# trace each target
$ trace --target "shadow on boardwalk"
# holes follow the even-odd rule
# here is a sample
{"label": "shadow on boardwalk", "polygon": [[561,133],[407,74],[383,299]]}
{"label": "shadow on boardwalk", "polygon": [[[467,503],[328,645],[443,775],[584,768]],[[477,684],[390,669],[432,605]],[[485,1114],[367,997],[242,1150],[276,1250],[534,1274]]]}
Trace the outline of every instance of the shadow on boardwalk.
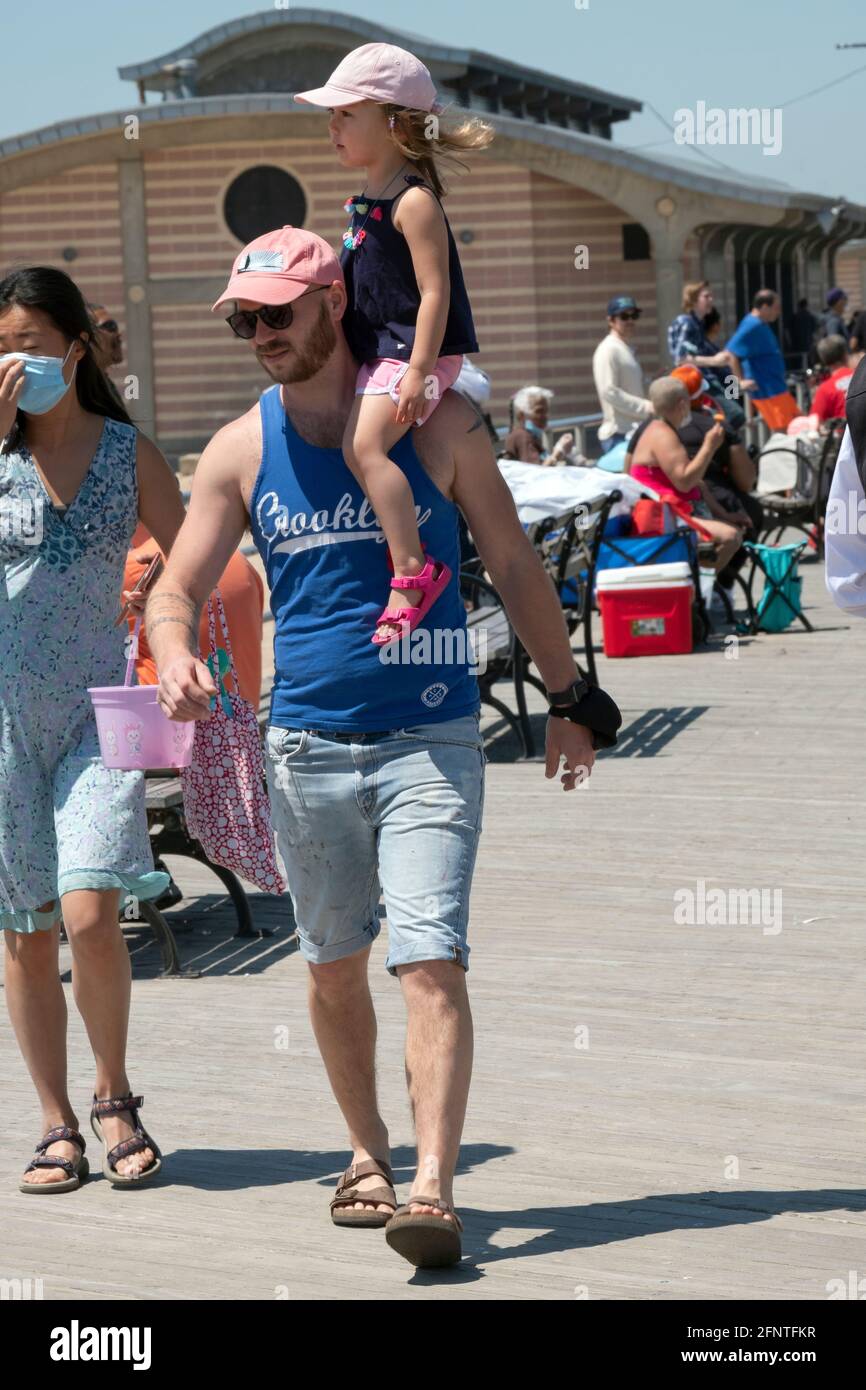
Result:
{"label": "shadow on boardwalk", "polygon": [[[803,1190],[765,1189],[685,1191],[565,1206],[532,1206],[482,1210],[457,1203],[464,1226],[464,1259],[458,1269],[414,1272],[410,1284],[458,1286],[484,1280],[487,1267],[502,1262],[563,1255],[582,1250],[595,1250],[607,1244],[679,1232],[754,1225],[788,1214],[805,1216],[837,1211],[866,1212],[866,1190],[829,1187]],[[188,1148],[167,1154],[166,1174],[157,1185],[209,1192],[232,1192],[318,1181],[325,1206],[346,1163],[346,1150]],[[461,1147],[457,1180],[489,1163],[518,1153],[512,1145],[471,1142]],[[416,1155],[411,1145],[394,1145],[390,1158],[398,1187],[408,1185],[414,1175]],[[493,1244],[499,1232],[508,1232],[508,1245]],[[527,1239],[520,1244],[519,1232],[527,1232]]]}
{"label": "shadow on boardwalk", "polygon": [[[665,748],[680,733],[709,710],[709,705],[661,707],[648,709],[619,732],[617,747],[599,751],[598,758],[653,757]],[[512,763],[521,752],[517,736],[503,720],[496,720],[484,726],[485,750],[489,763]],[[529,717],[537,751],[535,758],[526,761],[543,762],[547,714],[533,712]]]}
{"label": "shadow on boardwalk", "polygon": [[[299,950],[289,895],[278,897],[251,891],[250,898],[254,926],[273,934],[244,938],[237,936],[237,918],[228,895],[215,893],[192,897],[164,914],[175,936],[182,970],[202,976],[240,976],[261,974]],[[151,928],[144,921],[123,923],[123,934],[129,948],[135,982],[160,978],[163,966],[160,952]],[[71,982],[71,961],[68,945],[64,944],[61,960],[61,980]],[[184,974],[172,978],[184,979]]]}

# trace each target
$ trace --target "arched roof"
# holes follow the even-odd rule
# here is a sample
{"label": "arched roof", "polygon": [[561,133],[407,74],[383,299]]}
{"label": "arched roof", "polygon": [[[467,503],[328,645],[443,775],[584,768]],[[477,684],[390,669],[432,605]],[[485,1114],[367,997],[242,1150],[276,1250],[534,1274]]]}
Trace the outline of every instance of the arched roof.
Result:
{"label": "arched roof", "polygon": [[389,42],[409,47],[427,64],[437,82],[451,89],[462,105],[481,105],[486,109],[506,109],[528,120],[564,125],[583,124],[609,134],[610,125],[642,109],[640,102],[576,81],[535,70],[483,52],[438,43],[427,38],[386,27],[356,15],[294,7],[273,9],[217,25],[185,44],[153,58],[118,68],[120,78],[136,81],[143,101],[146,90],[171,95],[182,76],[187,85],[182,94],[194,95],[196,66],[210,67],[225,52],[221,73],[223,81],[231,82],[230,50],[242,52],[252,36],[271,35],[278,46],[281,36],[287,49],[312,38],[346,52],[364,42]]}

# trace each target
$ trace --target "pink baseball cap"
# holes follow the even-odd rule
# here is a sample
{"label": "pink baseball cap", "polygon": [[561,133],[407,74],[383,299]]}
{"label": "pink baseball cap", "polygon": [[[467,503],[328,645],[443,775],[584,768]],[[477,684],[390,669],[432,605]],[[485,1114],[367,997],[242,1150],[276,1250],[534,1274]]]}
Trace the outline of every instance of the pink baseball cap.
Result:
{"label": "pink baseball cap", "polygon": [[226,289],[212,307],[212,311],[229,300],[245,299],[271,305],[287,303],[298,297],[313,284],[328,285],[335,281],[344,282],[343,271],[338,258],[324,239],[308,231],[288,225],[257,238],[244,247],[235,260]]}
{"label": "pink baseball cap", "polygon": [[427,67],[411,53],[399,47],[385,43],[369,43],[355,49],[342,60],[323,87],[295,94],[293,100],[326,107],[346,106],[364,100],[398,105],[412,109],[440,113],[445,107],[437,99],[434,83]]}

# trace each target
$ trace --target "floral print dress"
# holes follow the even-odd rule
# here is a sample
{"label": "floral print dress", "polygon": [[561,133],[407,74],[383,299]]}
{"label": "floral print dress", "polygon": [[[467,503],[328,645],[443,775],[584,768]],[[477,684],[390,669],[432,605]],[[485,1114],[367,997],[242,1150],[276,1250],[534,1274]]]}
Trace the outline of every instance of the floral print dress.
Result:
{"label": "floral print dress", "polygon": [[40,913],[40,906],[75,889],[121,889],[121,894],[144,900],[159,896],[169,884],[168,875],[155,871],[146,825],[144,773],[105,769],[100,757],[97,733],[88,687],[124,684],[126,626],[116,627],[127,550],[138,520],[137,433],[134,427],[106,418],[97,450],[75,499],[65,509],[52,502],[20,433],[0,452],[0,928],[26,933],[50,928],[60,915],[57,907]]}

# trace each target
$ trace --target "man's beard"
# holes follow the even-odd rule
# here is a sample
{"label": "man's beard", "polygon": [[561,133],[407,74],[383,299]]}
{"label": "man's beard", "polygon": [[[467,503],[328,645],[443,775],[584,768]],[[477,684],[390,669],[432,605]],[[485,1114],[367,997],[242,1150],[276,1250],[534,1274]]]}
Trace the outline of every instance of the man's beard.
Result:
{"label": "man's beard", "polygon": [[326,308],[322,304],[315,322],[303,343],[297,348],[291,347],[286,358],[277,365],[267,358],[258,358],[266,370],[279,384],[292,384],[307,381],[319,372],[333,354],[336,344],[336,331]]}

